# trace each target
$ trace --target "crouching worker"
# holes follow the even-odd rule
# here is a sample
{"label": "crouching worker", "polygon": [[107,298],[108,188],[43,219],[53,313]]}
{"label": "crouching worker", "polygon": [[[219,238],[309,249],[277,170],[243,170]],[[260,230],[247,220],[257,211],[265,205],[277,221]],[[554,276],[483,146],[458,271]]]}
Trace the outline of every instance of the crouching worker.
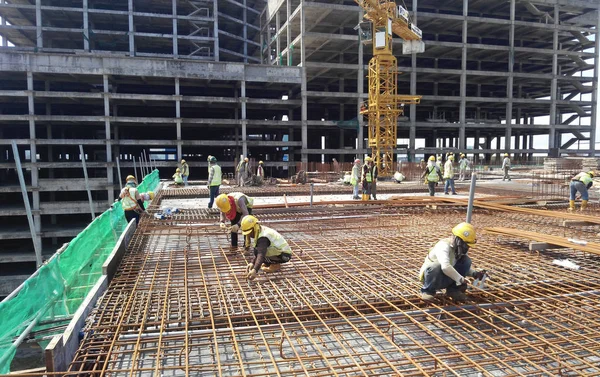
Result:
{"label": "crouching worker", "polygon": [[292,251],[286,240],[276,231],[263,225],[261,225],[256,217],[250,215],[243,218],[241,224],[242,233],[249,239],[254,239],[254,258],[253,262],[247,265],[247,276],[248,280],[254,280],[261,268],[266,272],[276,272],[280,270],[281,264],[289,262],[292,256]]}
{"label": "crouching worker", "polygon": [[575,211],[575,201],[577,192],[581,193],[581,211],[583,211],[587,208],[589,197],[588,191],[593,185],[594,171],[590,171],[588,172],[581,172],[574,177],[572,179],[570,183],[570,195],[569,206],[568,211]]}
{"label": "crouching worker", "polygon": [[[128,223],[133,219],[136,219],[136,224],[139,223],[139,218],[141,213],[145,211],[143,203],[144,199],[137,189],[137,183],[135,178],[132,174],[126,177],[126,183],[125,187],[121,191],[119,197],[121,198],[122,208],[123,208],[125,217]],[[147,196],[150,197],[150,191]],[[152,199],[154,195],[152,192]]]}
{"label": "crouching worker", "polygon": [[220,194],[216,199],[216,205],[221,212],[220,215],[220,226],[222,229],[226,229],[225,220],[229,220],[231,225],[230,231],[231,233],[231,248],[238,248],[238,233],[241,221],[245,216],[252,214],[252,210],[254,199],[240,192],[234,192],[227,194]]}
{"label": "crouching worker", "polygon": [[452,229],[453,236],[441,240],[430,250],[420,271],[419,277],[424,286],[421,289],[421,298],[426,301],[433,301],[437,290],[446,289],[446,295],[456,301],[464,301],[466,298],[465,292],[467,287],[466,277],[472,277],[476,279],[483,278],[484,271],[479,272],[475,271],[471,268],[471,260],[467,254],[469,249],[476,243],[476,236],[474,227],[468,223],[460,223]]}

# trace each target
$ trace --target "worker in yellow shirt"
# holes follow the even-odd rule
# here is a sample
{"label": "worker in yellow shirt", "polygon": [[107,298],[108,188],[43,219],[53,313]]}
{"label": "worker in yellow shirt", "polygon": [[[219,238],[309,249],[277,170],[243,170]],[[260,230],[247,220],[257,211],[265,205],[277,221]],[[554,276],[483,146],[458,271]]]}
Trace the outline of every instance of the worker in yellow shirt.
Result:
{"label": "worker in yellow shirt", "polygon": [[190,172],[189,166],[186,161],[187,160],[182,159],[181,162],[181,175],[183,180],[184,186],[188,186],[188,179]]}
{"label": "worker in yellow shirt", "polygon": [[226,229],[225,220],[229,220],[231,225],[230,229],[231,239],[231,245],[233,249],[238,247],[238,232],[242,218],[245,216],[252,214],[252,210],[254,199],[240,192],[234,192],[227,194],[220,194],[216,199],[216,205],[220,211],[220,225],[222,229]]}
{"label": "worker in yellow shirt", "polygon": [[119,196],[120,198],[125,217],[128,223],[133,219],[137,220],[135,224],[139,223],[140,214],[145,211],[144,206],[144,200],[154,200],[154,193],[150,191],[147,193],[140,193],[137,188],[137,182],[133,174],[126,177],[126,185],[121,191]]}
{"label": "worker in yellow shirt", "polygon": [[578,191],[581,195],[581,211],[583,211],[587,208],[589,197],[588,191],[593,185],[594,171],[590,171],[588,172],[581,172],[576,175],[572,179],[570,183],[570,190],[569,211],[575,211],[575,200]]}
{"label": "worker in yellow shirt", "polygon": [[249,239],[254,239],[253,248],[254,246],[254,258],[252,263],[248,264],[246,271],[248,280],[254,280],[261,268],[266,272],[276,272],[280,270],[281,264],[289,262],[292,257],[292,252],[290,247],[286,240],[275,230],[260,224],[259,220],[255,217],[250,215],[243,218],[241,224],[242,233]]}

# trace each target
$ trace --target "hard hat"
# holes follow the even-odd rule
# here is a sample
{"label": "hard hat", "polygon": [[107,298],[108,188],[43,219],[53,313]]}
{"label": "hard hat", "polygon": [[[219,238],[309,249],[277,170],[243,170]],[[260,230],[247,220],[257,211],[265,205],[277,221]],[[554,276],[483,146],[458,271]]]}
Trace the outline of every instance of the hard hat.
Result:
{"label": "hard hat", "polygon": [[454,157],[455,156],[451,155],[447,158],[451,161],[454,161]]}
{"label": "hard hat", "polygon": [[433,155],[429,157],[428,160],[429,161],[435,161],[436,160],[435,155],[434,157]]}
{"label": "hard hat", "polygon": [[131,180],[135,181],[135,177],[132,175],[128,175],[126,179],[126,181],[131,181]]}
{"label": "hard hat", "polygon": [[421,159],[421,162],[425,162],[425,160],[423,159]]}
{"label": "hard hat", "polygon": [[354,163],[356,164],[360,163],[360,159],[355,159]]}
{"label": "hard hat", "polygon": [[437,159],[438,160],[442,161],[440,160],[442,160],[442,156],[438,156]]}
{"label": "hard hat", "polygon": [[242,235],[247,235],[251,233],[259,224],[259,220],[256,217],[251,215],[247,215],[242,219],[241,224]]}
{"label": "hard hat", "polygon": [[365,159],[366,162],[370,162],[374,160],[369,156],[368,155]]}
{"label": "hard hat", "polygon": [[209,161],[212,162],[217,162],[217,161],[216,157],[212,156],[211,155]]}
{"label": "hard hat", "polygon": [[213,156],[209,155],[207,157],[207,161],[210,161]]}
{"label": "hard hat", "polygon": [[464,222],[455,226],[452,230],[453,235],[463,240],[470,247],[476,244],[477,240],[476,239],[476,235],[474,227],[468,223]]}
{"label": "hard hat", "polygon": [[259,164],[263,164],[265,163],[261,160],[260,162],[259,160]]}
{"label": "hard hat", "polygon": [[504,154],[505,157],[509,157],[509,154],[507,153]]}
{"label": "hard hat", "polygon": [[181,164],[183,164],[187,162],[185,161],[187,160],[183,159],[181,160]]}
{"label": "hard hat", "polygon": [[594,171],[590,171],[589,170],[588,175],[593,178],[595,175]]}
{"label": "hard hat", "polygon": [[155,195],[153,191],[149,191],[147,194],[149,195],[151,201],[152,200],[153,200],[155,196]]}
{"label": "hard hat", "polygon": [[231,206],[229,202],[228,196],[225,194],[220,194],[216,199],[216,205],[223,213],[227,213],[231,210]]}
{"label": "hard hat", "polygon": [[244,157],[244,161],[247,162],[250,160],[246,157],[245,159]]}
{"label": "hard hat", "polygon": [[176,172],[180,172],[180,169],[178,168],[176,168]]}
{"label": "hard hat", "polygon": [[460,154],[461,157],[465,157],[465,154],[463,153]]}

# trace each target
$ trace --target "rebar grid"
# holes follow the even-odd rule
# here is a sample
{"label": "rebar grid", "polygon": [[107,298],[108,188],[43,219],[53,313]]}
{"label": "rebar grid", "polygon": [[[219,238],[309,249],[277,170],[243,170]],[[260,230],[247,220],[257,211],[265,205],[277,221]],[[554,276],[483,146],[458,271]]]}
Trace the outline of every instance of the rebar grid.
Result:
{"label": "rebar grid", "polygon": [[[227,236],[219,231],[187,225],[175,229],[143,220],[110,287],[91,316],[84,340],[67,374],[112,375],[288,376],[363,375],[483,375],[506,376],[529,375],[600,375],[600,319],[596,314],[600,308],[599,258],[568,249],[530,254],[523,242],[481,234],[477,246],[470,253],[475,269],[487,269],[493,277],[485,291],[471,287],[468,302],[459,305],[442,296],[435,304],[424,304],[418,297],[418,272],[429,247],[439,238],[448,236],[450,227],[464,218],[464,211],[452,208],[427,209],[409,208],[380,208],[362,217],[334,218],[344,210],[318,220],[324,211],[264,214],[264,219],[285,236],[294,250],[294,258],[276,274],[260,274],[256,282],[247,282],[243,273],[252,256],[229,250]],[[534,227],[537,232],[551,233],[562,229],[559,219],[477,209],[473,221],[480,228],[506,222],[521,229]],[[568,258],[583,267],[575,272],[551,264],[554,258]],[[589,238],[599,227],[593,226],[581,233]]]}

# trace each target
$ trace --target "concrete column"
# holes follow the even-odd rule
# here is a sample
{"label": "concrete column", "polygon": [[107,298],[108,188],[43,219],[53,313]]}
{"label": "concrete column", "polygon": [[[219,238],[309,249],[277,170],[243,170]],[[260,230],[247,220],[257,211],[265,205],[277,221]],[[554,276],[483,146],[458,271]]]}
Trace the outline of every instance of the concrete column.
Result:
{"label": "concrete column", "polygon": [[501,137],[499,134],[496,139],[496,163],[499,163],[497,162],[502,161],[501,144]]}
{"label": "concrete column", "polygon": [[507,79],[507,95],[508,101],[506,107],[506,119],[505,142],[505,150],[507,151],[511,150],[512,127],[511,125],[512,121],[513,97],[513,85],[514,79],[513,75],[514,67],[515,45],[514,41],[515,33],[515,4],[516,0],[510,0],[510,15],[509,38],[509,44],[510,48],[509,51],[508,68],[509,76]]}
{"label": "concrete column", "polygon": [[179,78],[175,78],[175,94],[176,116],[176,126],[177,148],[177,160],[180,161],[183,155],[182,152],[182,133],[181,110],[181,103],[180,86],[180,82]]}
{"label": "concrete column", "polygon": [[[301,65],[302,69],[301,72],[302,76],[301,89],[301,98],[302,102],[301,115],[301,122],[302,128],[301,132],[302,142],[302,150],[301,154],[302,166],[302,170],[306,170],[308,161],[308,155],[306,151],[308,147],[308,132],[307,109],[307,84],[306,61],[306,48],[304,39],[306,30],[306,16],[303,2],[300,6],[300,15],[301,55]],[[359,62],[360,60],[362,55],[359,55]]]}
{"label": "concrete column", "polygon": [[36,239],[32,241],[38,246],[40,251],[42,249],[41,230],[40,200],[39,183],[39,171],[37,165],[36,131],[35,122],[34,90],[33,73],[29,70],[27,73],[27,85],[28,107],[29,128],[31,167],[31,177],[32,199],[32,209],[36,235]]}
{"label": "concrete column", "polygon": [[[345,132],[343,128],[340,128],[339,133],[339,147],[340,149],[344,149],[345,143]],[[344,116],[345,106],[343,103],[340,103],[339,108],[339,114],[340,112],[339,120],[341,121],[345,120]],[[344,92],[345,88],[345,82],[344,78],[340,78],[339,83],[339,92]],[[338,161],[341,162],[345,162],[345,154],[340,154],[339,157]],[[340,60],[342,60],[341,55],[340,56]]]}
{"label": "concrete column", "polygon": [[[410,107],[410,118],[409,141],[409,150],[408,157],[409,161],[415,161],[416,139],[416,105],[411,103]],[[417,54],[413,53],[411,57],[410,91],[410,95],[416,95],[417,89],[417,74],[416,70],[417,66]],[[413,18],[413,23],[417,26],[418,0],[412,0]],[[435,137],[434,142],[435,144]]]}
{"label": "concrete column", "polygon": [[106,149],[107,175],[107,182],[111,187],[107,190],[108,198],[108,205],[110,206],[113,202],[115,198],[114,195],[114,188],[112,187],[114,183],[114,173],[112,164],[113,160],[112,155],[112,145],[110,113],[110,101],[109,80],[108,75],[103,75],[103,94],[104,106],[105,128]]}
{"label": "concrete column", "polygon": [[280,30],[280,24],[281,24],[280,20],[280,16],[279,12],[276,12],[275,18],[276,28],[275,26],[276,40],[276,57],[277,65],[280,65],[280,60],[279,60],[281,52]]}
{"label": "concrete column", "polygon": [[459,127],[459,143],[458,147],[462,150],[466,149],[466,139],[465,135],[466,131],[466,91],[467,77],[466,73],[467,67],[467,53],[468,31],[468,24],[467,20],[468,12],[468,4],[469,0],[463,0],[463,11],[462,34],[462,51],[461,66],[460,89],[460,98]]}
{"label": "concrete column", "polygon": [[178,56],[178,33],[177,4],[177,0],[172,0],[172,32],[173,56],[177,58]]}
{"label": "concrete column", "polygon": [[[592,106],[591,111],[590,134],[590,148],[589,146],[590,151],[589,156],[595,156],[595,150],[596,128],[598,125],[598,92],[599,86],[600,66],[599,68],[600,62],[599,56],[600,52],[600,38],[599,34],[596,34],[595,43],[595,52],[596,52],[594,60],[594,79],[592,83]],[[599,31],[600,29],[600,11],[599,9],[596,30]]]}
{"label": "concrete column", "polygon": [[215,61],[219,61],[219,35],[218,30],[219,32],[218,19],[218,1],[220,0],[214,0],[213,3],[213,12],[214,22],[213,26],[214,48],[214,59]]}
{"label": "concrete column", "polygon": [[84,50],[86,51],[90,51],[89,36],[89,21],[88,4],[88,0],[83,0],[82,6],[83,8],[83,36]]}
{"label": "concrete column", "polygon": [[557,98],[557,84],[558,62],[558,32],[559,10],[559,6],[557,3],[554,7],[554,18],[553,41],[552,50],[553,48],[552,63],[552,70],[551,91],[551,102],[549,122],[551,127],[550,131],[549,148],[560,148],[560,137],[559,140],[559,144],[557,145],[556,129],[557,119],[557,108],[556,104]]}
{"label": "concrete column", "polygon": [[241,105],[241,119],[242,141],[242,153],[246,158],[248,154],[247,133],[247,111],[246,104],[247,100],[246,93],[246,84],[245,80],[241,80],[241,93],[240,97]]}
{"label": "concrete column", "polygon": [[[357,141],[358,149],[361,150],[364,148],[364,116],[360,114],[360,110],[363,102],[362,96],[364,92],[364,52],[363,43],[361,42],[359,37],[358,51],[357,74],[357,91],[359,95],[357,102],[357,114],[358,124]],[[361,7],[358,13],[358,20],[359,24],[363,19],[363,15],[364,13]],[[360,156],[362,161],[362,152],[360,152],[361,156]],[[412,118],[412,111],[411,116]]]}
{"label": "concrete column", "polygon": [[[8,46],[8,42],[7,38],[0,36],[0,38],[3,47],[7,47]],[[2,27],[7,25],[6,19],[2,17],[0,17]],[[6,2],[6,0],[1,0],[0,3],[5,4]]]}
{"label": "concrete column", "polygon": [[243,37],[244,41],[243,46],[244,62],[248,64],[248,39],[247,26],[248,28],[247,19],[247,0],[243,0],[243,30],[242,28],[243,33]]}
{"label": "concrete column", "polygon": [[287,46],[287,63],[289,67],[293,64],[292,59],[291,38],[291,0],[286,0],[286,12],[287,30],[286,34],[287,38],[286,44]]}
{"label": "concrete column", "polygon": [[36,8],[36,36],[37,34],[36,43],[36,47],[39,49],[43,48],[43,39],[42,22],[41,1],[42,0],[36,0],[35,6]]}
{"label": "concrete column", "polygon": [[[534,147],[533,142],[534,144],[534,135],[529,135],[529,149],[533,149]],[[530,160],[534,159],[533,158],[533,153],[529,153],[528,158]]]}
{"label": "concrete column", "polygon": [[131,56],[135,56],[135,42],[134,29],[135,31],[133,15],[134,9],[133,4],[133,0],[128,0],[128,25],[129,31],[128,29],[129,41],[129,55]]}

